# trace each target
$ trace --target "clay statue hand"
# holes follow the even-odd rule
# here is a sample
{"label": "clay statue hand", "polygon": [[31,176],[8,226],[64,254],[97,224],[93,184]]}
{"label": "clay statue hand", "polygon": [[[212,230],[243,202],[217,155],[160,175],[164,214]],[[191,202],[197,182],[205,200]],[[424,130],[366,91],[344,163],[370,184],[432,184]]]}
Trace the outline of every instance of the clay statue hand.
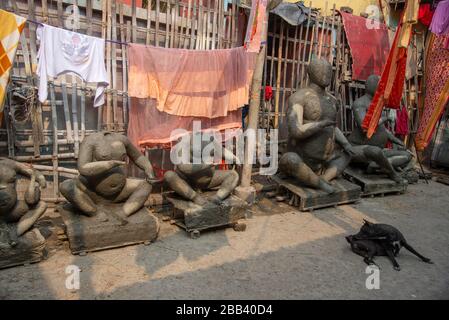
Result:
{"label": "clay statue hand", "polygon": [[327,120],[323,120],[318,123],[321,128],[325,128],[327,127],[334,126],[336,125],[336,121],[335,120],[325,119]]}
{"label": "clay statue hand", "polygon": [[126,162],[125,161],[113,160],[109,160],[108,162],[112,164],[113,164],[114,167],[125,165],[126,165]]}
{"label": "clay statue hand", "polygon": [[46,188],[47,184],[46,183],[45,177],[41,174],[38,174],[36,177],[37,182],[38,182],[40,187],[42,188]]}
{"label": "clay statue hand", "polygon": [[352,145],[348,145],[344,147],[344,151],[349,155],[352,157],[356,155],[356,153],[353,149],[353,146]]}
{"label": "clay statue hand", "polygon": [[216,195],[215,195],[210,198],[210,202],[211,202],[217,205],[221,205],[222,204],[222,200]]}

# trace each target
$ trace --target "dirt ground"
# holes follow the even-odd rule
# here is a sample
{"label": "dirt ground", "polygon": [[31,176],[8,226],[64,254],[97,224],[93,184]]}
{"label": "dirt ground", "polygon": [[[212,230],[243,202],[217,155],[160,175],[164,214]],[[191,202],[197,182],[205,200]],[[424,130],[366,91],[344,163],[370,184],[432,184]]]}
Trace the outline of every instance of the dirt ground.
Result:
{"label": "dirt ground", "polygon": [[[411,185],[405,195],[393,195],[382,198],[367,198],[354,205],[348,205],[306,213],[302,213],[287,205],[264,199],[251,209],[253,214],[247,221],[247,231],[238,233],[230,229],[203,233],[199,239],[191,239],[185,232],[166,222],[161,222],[161,232],[157,241],[149,246],[139,245],[93,253],[83,256],[72,256],[66,247],[53,252],[47,260],[37,264],[0,270],[0,299],[449,299],[449,187],[433,181],[428,185],[421,181],[416,185]],[[380,266],[380,289],[366,290],[366,267],[361,258],[351,252],[344,236],[356,232],[361,225],[362,219],[391,224],[400,229],[411,244],[420,252],[434,261],[433,265],[425,264],[403,248],[397,260],[403,269],[399,272],[394,271],[389,260],[384,257],[375,259]],[[79,290],[68,290],[65,285],[67,275],[65,271],[68,265],[78,265],[81,269]]]}

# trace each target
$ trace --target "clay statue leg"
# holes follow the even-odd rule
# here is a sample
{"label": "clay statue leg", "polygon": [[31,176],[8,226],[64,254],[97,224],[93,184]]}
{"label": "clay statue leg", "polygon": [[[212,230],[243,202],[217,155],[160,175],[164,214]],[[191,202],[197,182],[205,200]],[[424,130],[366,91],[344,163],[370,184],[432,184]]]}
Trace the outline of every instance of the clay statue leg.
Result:
{"label": "clay statue leg", "polygon": [[400,168],[404,171],[407,171],[413,167],[412,156],[408,151],[400,150],[396,150],[384,149],[383,152],[393,167],[396,169]]}
{"label": "clay statue leg", "polygon": [[281,158],[279,162],[280,170],[284,173],[299,180],[299,182],[306,186],[311,187],[316,189],[320,189],[326,192],[331,193],[335,192],[334,188],[326,181],[320,177],[306,164],[304,162],[299,155],[293,152],[289,152],[284,154]]}
{"label": "clay statue leg", "polygon": [[361,146],[354,146],[353,149],[356,153],[356,157],[353,157],[353,161],[358,162],[370,163],[371,161],[377,164],[381,169],[385,171],[390,178],[400,184],[404,180],[400,176],[394,169],[392,165],[384,154],[382,149],[375,146],[363,145]]}
{"label": "clay statue leg", "polygon": [[143,207],[150,194],[153,186],[146,181],[144,181],[137,179],[132,179],[128,178],[124,187],[121,192],[114,201],[116,203],[126,201],[123,207],[124,215],[129,216],[136,212]]}
{"label": "clay statue leg", "polygon": [[45,211],[47,207],[46,203],[40,200],[34,207],[30,208],[24,200],[18,200],[15,206],[9,214],[3,217],[3,220],[7,223],[16,223],[16,228],[11,230],[9,236],[11,245],[15,245],[18,241],[18,237],[22,236],[25,232],[29,230],[33,225],[42,215]]}
{"label": "clay statue leg", "polygon": [[79,209],[82,213],[88,216],[94,216],[97,212],[97,207],[94,202],[88,194],[88,190],[87,189],[78,178],[66,180],[59,185],[60,191],[63,196],[73,205]]}
{"label": "clay statue leg", "polygon": [[171,171],[167,171],[164,175],[164,179],[167,183],[169,187],[179,195],[186,199],[194,202],[202,206],[205,202],[193,188],[183,179],[175,172]]}
{"label": "clay statue leg", "polygon": [[323,175],[323,179],[328,182],[329,182],[336,178],[340,176],[349,164],[351,160],[351,156],[344,152],[341,152],[340,154],[331,160],[329,162],[325,172]]}
{"label": "clay statue leg", "polygon": [[216,170],[208,187],[208,189],[213,189],[211,188],[219,187],[219,188],[215,196],[215,202],[220,202],[227,198],[231,193],[237,186],[239,181],[239,176],[237,172],[233,170]]}

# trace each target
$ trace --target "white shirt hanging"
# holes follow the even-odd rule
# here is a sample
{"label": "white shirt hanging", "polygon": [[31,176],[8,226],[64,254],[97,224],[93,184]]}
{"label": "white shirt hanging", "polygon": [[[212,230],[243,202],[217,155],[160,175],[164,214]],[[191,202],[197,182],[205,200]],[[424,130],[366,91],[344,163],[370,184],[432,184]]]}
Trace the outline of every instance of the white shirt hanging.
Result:
{"label": "white shirt hanging", "polygon": [[97,83],[97,87],[93,105],[97,107],[104,104],[104,92],[109,83],[107,76],[104,59],[104,53],[105,43],[104,39],[93,37],[44,24],[36,29],[37,37],[40,41],[40,46],[38,54],[38,60],[37,73],[39,77],[39,101],[44,102],[47,98],[48,94],[47,85],[48,77],[55,77],[68,72],[72,72],[76,74],[86,82],[93,83]]}

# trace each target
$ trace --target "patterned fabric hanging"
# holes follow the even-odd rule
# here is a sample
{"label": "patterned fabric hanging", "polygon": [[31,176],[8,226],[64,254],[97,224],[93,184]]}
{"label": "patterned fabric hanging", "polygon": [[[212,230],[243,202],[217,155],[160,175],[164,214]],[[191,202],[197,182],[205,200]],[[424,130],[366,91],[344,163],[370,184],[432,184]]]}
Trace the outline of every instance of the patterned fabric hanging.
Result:
{"label": "patterned fabric hanging", "polygon": [[26,19],[3,10],[0,10],[0,86],[0,122],[2,118],[5,98],[6,97],[7,87],[9,80],[10,72],[18,45],[20,37],[25,25]]}

